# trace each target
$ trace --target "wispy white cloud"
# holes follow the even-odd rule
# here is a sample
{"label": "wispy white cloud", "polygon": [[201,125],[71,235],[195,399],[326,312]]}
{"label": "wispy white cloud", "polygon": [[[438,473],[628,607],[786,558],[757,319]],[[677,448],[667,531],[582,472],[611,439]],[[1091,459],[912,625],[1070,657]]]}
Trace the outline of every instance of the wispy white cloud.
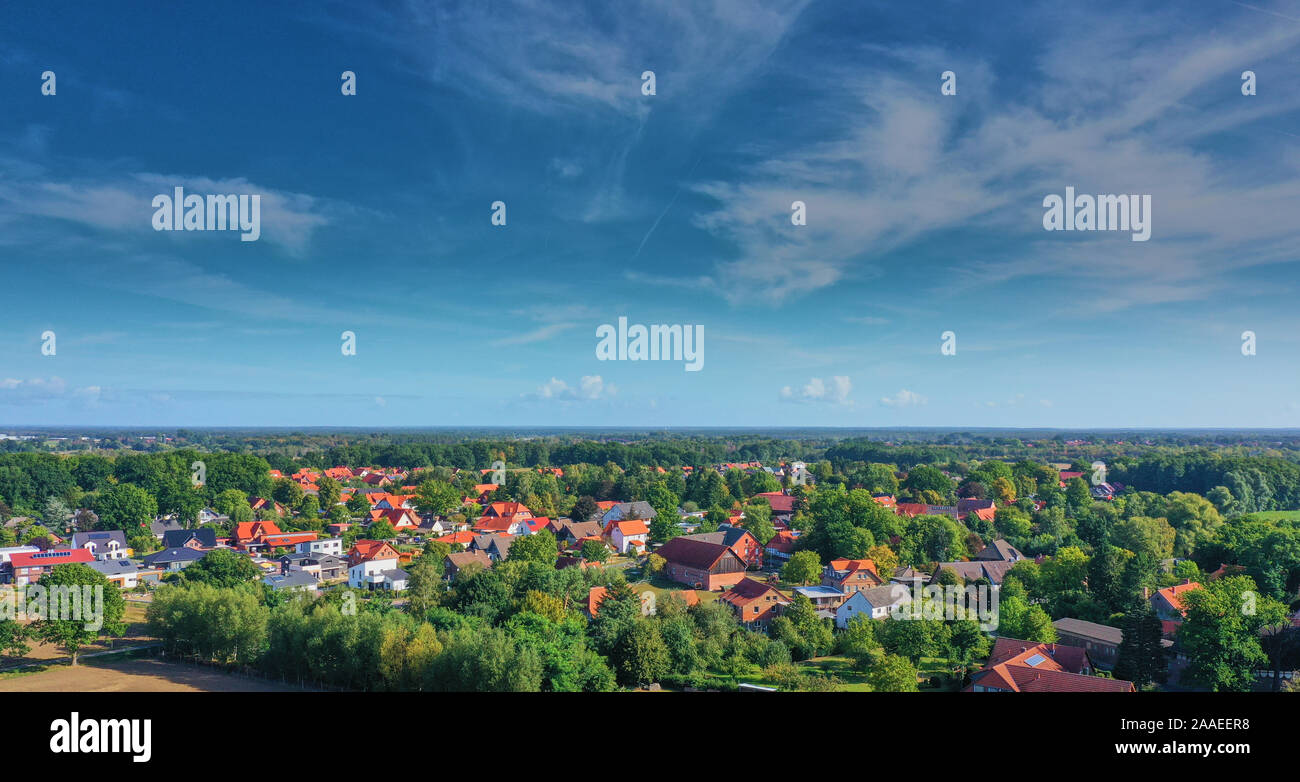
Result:
{"label": "wispy white cloud", "polygon": [[610,398],[618,394],[615,384],[605,382],[601,376],[582,376],[577,387],[572,387],[564,381],[554,377],[538,388],[533,394],[525,395],[526,398],[537,400],[554,400],[567,402],[580,401],[591,401]]}
{"label": "wispy white cloud", "polygon": [[884,397],[880,399],[880,403],[885,406],[892,407],[911,407],[924,405],[928,402],[927,398],[915,392],[905,389],[901,389],[892,397]]}
{"label": "wispy white cloud", "polygon": [[851,379],[846,376],[832,376],[828,382],[819,377],[812,377],[804,386],[797,388],[785,386],[780,389],[779,398],[784,401],[811,403],[818,402],[847,406],[853,404],[849,398],[852,387]]}

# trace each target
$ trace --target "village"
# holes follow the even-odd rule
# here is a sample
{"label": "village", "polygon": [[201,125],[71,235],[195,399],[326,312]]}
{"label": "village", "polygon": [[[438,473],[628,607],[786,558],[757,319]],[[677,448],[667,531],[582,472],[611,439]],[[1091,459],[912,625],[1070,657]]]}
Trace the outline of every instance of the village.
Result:
{"label": "village", "polygon": [[[631,601],[640,617],[718,604],[746,634],[779,640],[788,651],[769,666],[743,665],[729,677],[698,676],[679,684],[688,689],[882,688],[881,660],[899,662],[891,689],[978,692],[1130,692],[1161,685],[1179,689],[1178,673],[1190,662],[1178,639],[1188,608],[1185,597],[1202,586],[1179,564],[1125,603],[1154,617],[1152,635],[1126,646],[1122,627],[1070,615],[1048,616],[1049,600],[1026,594],[1025,583],[1049,580],[1068,567],[1091,588],[1071,549],[1029,556],[1007,539],[1029,513],[1048,513],[1048,503],[1078,488],[1089,503],[1110,503],[1127,490],[1123,484],[1086,485],[1084,471],[1034,468],[1054,480],[1042,499],[1028,496],[1003,506],[995,499],[969,496],[932,504],[914,499],[942,499],[934,489],[895,492],[819,491],[817,477],[803,462],[743,462],[679,468],[682,483],[732,485],[740,496],[731,507],[580,497],[566,516],[550,517],[509,496],[522,480],[565,481],[564,468],[510,468],[498,460],[490,469],[442,471],[445,481],[413,469],[337,466],[324,469],[266,470],[270,496],[220,495],[219,507],[203,507],[187,525],[174,514],[157,514],[143,530],[82,528],[95,512],[80,508],[57,530],[18,515],[4,520],[4,528],[23,544],[0,547],[0,587],[15,590],[38,583],[64,565],[82,565],[134,600],[149,605],[155,591],[184,585],[202,571],[237,569],[269,595],[314,599],[345,593],[351,605],[379,600],[392,611],[440,603],[466,605],[462,590],[479,575],[521,560],[576,574],[578,595],[571,608],[596,624],[612,595]],[[869,502],[854,524],[960,537],[963,556],[906,564],[898,556],[908,548],[900,535],[857,550],[857,556],[820,556],[845,544],[812,542],[829,531],[817,496]],[[939,606],[943,592],[971,598],[969,616]],[[1259,670],[1254,685],[1291,684],[1291,671]],[[652,665],[649,674],[622,680],[625,686],[662,687]],[[1146,673],[1137,684],[1116,675],[1116,666]],[[1217,581],[1241,569],[1223,567],[1197,577]],[[885,482],[908,488],[910,475],[900,470]]]}

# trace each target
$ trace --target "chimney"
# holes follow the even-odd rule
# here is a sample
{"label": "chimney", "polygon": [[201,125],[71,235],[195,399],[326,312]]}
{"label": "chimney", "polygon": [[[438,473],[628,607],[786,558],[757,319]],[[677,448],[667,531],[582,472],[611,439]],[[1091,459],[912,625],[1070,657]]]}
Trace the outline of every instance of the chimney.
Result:
{"label": "chimney", "polygon": [[1150,591],[1149,587],[1143,587],[1143,596],[1144,600],[1148,600],[1150,597]]}
{"label": "chimney", "polygon": [[1185,578],[1183,581],[1183,585],[1187,585],[1191,584],[1191,580],[1189,578]]}

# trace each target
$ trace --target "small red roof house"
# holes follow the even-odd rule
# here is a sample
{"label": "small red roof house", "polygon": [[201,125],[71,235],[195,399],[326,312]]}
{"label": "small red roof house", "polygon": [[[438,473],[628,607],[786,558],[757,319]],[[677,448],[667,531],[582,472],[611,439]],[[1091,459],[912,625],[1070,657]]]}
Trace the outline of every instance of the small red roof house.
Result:
{"label": "small red roof house", "polygon": [[340,466],[331,468],[325,469],[325,475],[335,480],[342,481],[353,479],[354,475],[350,468]]}
{"label": "small red roof house", "polygon": [[1063,471],[1059,473],[1059,487],[1065,489],[1067,482],[1075,478],[1082,478],[1083,474],[1082,472],[1074,471]]}
{"label": "small red roof house", "polygon": [[262,536],[259,542],[262,547],[269,549],[294,547],[301,543],[313,541],[319,537],[317,532],[284,532],[277,534],[267,534]]}
{"label": "small red roof house", "polygon": [[590,588],[586,605],[586,611],[589,618],[594,618],[597,616],[600,603],[602,602],[608,591],[607,587],[599,586]]}
{"label": "small red roof house", "polygon": [[391,559],[396,560],[400,558],[400,553],[390,544],[385,541],[362,539],[357,539],[347,554],[347,560],[349,568],[361,563],[377,560]]}
{"label": "small red roof house", "polygon": [[748,627],[766,627],[771,620],[782,613],[792,601],[773,586],[746,577],[721,594],[719,600],[729,605],[735,612],[741,623]]}
{"label": "small red roof house", "polygon": [[885,584],[884,579],[877,575],[875,561],[868,559],[841,559],[832,560],[824,569],[821,584],[841,591],[847,598],[854,592],[867,590]]}
{"label": "small red roof house", "polygon": [[1181,597],[1188,591],[1200,588],[1201,584],[1186,579],[1183,584],[1168,587],[1158,590],[1152,597],[1150,602],[1154,611],[1161,620],[1176,623],[1181,623],[1187,610]]}
{"label": "small red roof house", "polygon": [[508,518],[515,517],[530,518],[534,515],[526,506],[519,502],[511,501],[507,502],[493,502],[484,508],[484,516],[489,517],[495,517]]}
{"label": "small red roof house", "polygon": [[774,515],[789,514],[793,513],[793,507],[795,498],[782,492],[764,492],[754,496],[765,498],[768,502]]}
{"label": "small red roof house", "polygon": [[790,530],[783,530],[778,532],[765,544],[764,551],[766,563],[769,568],[779,568],[789,561],[795,551],[795,543],[798,536]]}
{"label": "small red roof house", "polygon": [[94,556],[89,549],[82,547],[67,549],[51,549],[42,551],[13,553],[9,559],[15,585],[21,586],[35,583],[44,575],[52,570],[56,565],[78,563],[87,564],[95,561]]}
{"label": "small red roof house", "polygon": [[[281,544],[269,544],[264,541],[269,536],[273,538],[285,535],[274,521],[252,521],[236,523],[232,537],[232,547],[243,550],[251,550],[268,547],[268,545],[277,546]],[[316,540],[316,533],[288,533],[299,535],[311,535],[306,540]]]}
{"label": "small red roof house", "polygon": [[268,509],[274,510],[275,514],[282,517],[288,514],[288,509],[281,503],[258,497],[251,500],[250,505],[253,511]]}
{"label": "small red roof house", "polygon": [[894,509],[897,503],[896,499],[893,495],[881,494],[879,495],[874,495],[872,499],[882,506],[888,509]]}
{"label": "small red roof house", "polygon": [[450,545],[457,544],[461,544],[467,546],[478,536],[474,533],[467,530],[463,530],[455,532],[436,538],[438,542],[446,543]]}
{"label": "small red roof house", "polygon": [[524,521],[527,531],[525,534],[533,534],[549,529],[554,532],[552,521],[549,517],[534,517]]}
{"label": "small red roof house", "polygon": [[484,514],[475,523],[473,528],[478,531],[486,533],[491,532],[502,532],[513,535],[520,534],[526,534],[529,530],[527,522],[534,517],[533,513],[520,502],[493,502],[485,507]]}
{"label": "small red roof house", "polygon": [[478,498],[481,500],[486,496],[502,487],[496,484],[488,483],[486,484],[478,484],[474,486],[474,491]]}
{"label": "small red roof house", "polygon": [[894,509],[896,514],[909,517],[914,517],[920,515],[927,515],[929,507],[926,503],[897,503]]}
{"label": "small red roof house", "polygon": [[640,551],[648,543],[649,529],[644,520],[619,520],[607,522],[604,531],[604,537],[619,554],[626,554],[630,550]]}
{"label": "small red roof house", "polygon": [[972,675],[972,683],[963,692],[1135,692],[1136,688],[1131,682],[1094,676],[1092,664],[1083,648],[1058,644],[1044,644],[999,637],[984,668]]}
{"label": "small red roof house", "polygon": [[668,579],[691,586],[697,589],[717,590],[732,586],[744,578],[746,564],[728,545],[680,537],[675,537],[655,552],[665,559],[664,574]]}
{"label": "small red roof house", "polygon": [[370,524],[383,520],[387,521],[399,532],[413,530],[419,526],[420,518],[412,510],[401,508],[394,509],[376,509],[369,512]]}

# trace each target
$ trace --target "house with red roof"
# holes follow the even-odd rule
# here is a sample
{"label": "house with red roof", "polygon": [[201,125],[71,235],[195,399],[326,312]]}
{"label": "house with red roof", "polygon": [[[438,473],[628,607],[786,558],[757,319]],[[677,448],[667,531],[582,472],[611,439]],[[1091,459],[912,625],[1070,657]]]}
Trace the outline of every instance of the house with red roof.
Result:
{"label": "house with red roof", "polygon": [[319,536],[316,532],[282,532],[274,521],[254,521],[236,523],[230,543],[231,547],[245,551],[255,551],[279,548],[291,548],[300,543],[316,540]]}
{"label": "house with red roof", "polygon": [[394,547],[384,541],[370,540],[356,540],[347,557],[348,567],[348,583],[350,587],[359,589],[401,591],[405,589],[409,575],[398,567],[402,556]]}
{"label": "house with red roof", "polygon": [[371,525],[381,520],[389,522],[397,532],[407,532],[417,529],[420,524],[420,518],[413,510],[402,508],[391,508],[387,509],[374,509],[368,512]]}
{"label": "house with red roof", "polygon": [[772,619],[780,615],[792,601],[773,586],[746,577],[721,594],[718,599],[732,608],[738,619],[743,625],[752,629],[766,628]]}
{"label": "house with red roof", "polygon": [[648,544],[649,528],[644,520],[637,519],[608,521],[604,529],[604,538],[614,549],[617,553],[626,554],[631,550],[635,553],[641,553]]}
{"label": "house with red roof", "polygon": [[870,559],[848,559],[843,558],[833,560],[824,568],[820,585],[839,590],[847,598],[854,592],[867,590],[885,584],[884,579],[877,574],[875,562]]}
{"label": "house with red roof", "polygon": [[437,541],[451,545],[458,544],[467,546],[475,539],[476,534],[468,530],[458,531],[436,538]]}
{"label": "house with red roof", "polygon": [[669,579],[698,589],[717,590],[732,586],[743,579],[747,566],[731,547],[723,543],[692,539],[683,536],[674,538],[655,551],[667,561],[662,572]]}
{"label": "house with red roof", "polygon": [[754,496],[765,498],[771,508],[773,516],[793,514],[795,497],[779,492],[766,492],[760,493]]}
{"label": "house with red roof", "polygon": [[36,583],[44,575],[60,564],[89,564],[95,561],[94,555],[87,548],[52,549],[41,551],[25,551],[14,553],[8,558],[7,576],[17,587]]}
{"label": "house with red roof", "polygon": [[1164,623],[1172,623],[1174,632],[1184,619],[1186,609],[1182,597],[1186,592],[1200,588],[1201,584],[1185,579],[1182,584],[1164,588],[1156,591],[1150,598],[1150,603],[1158,618]]}
{"label": "house with red roof", "polygon": [[1132,682],[1095,676],[1092,662],[1083,648],[1059,644],[1044,644],[1008,638],[997,638],[985,667],[972,675],[972,682],[963,692],[1136,692]]}
{"label": "house with red roof", "polygon": [[534,518],[534,514],[520,502],[493,502],[485,507],[483,516],[478,519],[473,526],[473,530],[484,533],[502,533],[510,535],[529,534],[532,530],[526,522]]}
{"label": "house with red roof", "polygon": [[795,532],[789,530],[777,531],[772,539],[767,542],[764,548],[765,562],[768,568],[779,568],[789,561],[795,550],[795,543],[798,536]]}

